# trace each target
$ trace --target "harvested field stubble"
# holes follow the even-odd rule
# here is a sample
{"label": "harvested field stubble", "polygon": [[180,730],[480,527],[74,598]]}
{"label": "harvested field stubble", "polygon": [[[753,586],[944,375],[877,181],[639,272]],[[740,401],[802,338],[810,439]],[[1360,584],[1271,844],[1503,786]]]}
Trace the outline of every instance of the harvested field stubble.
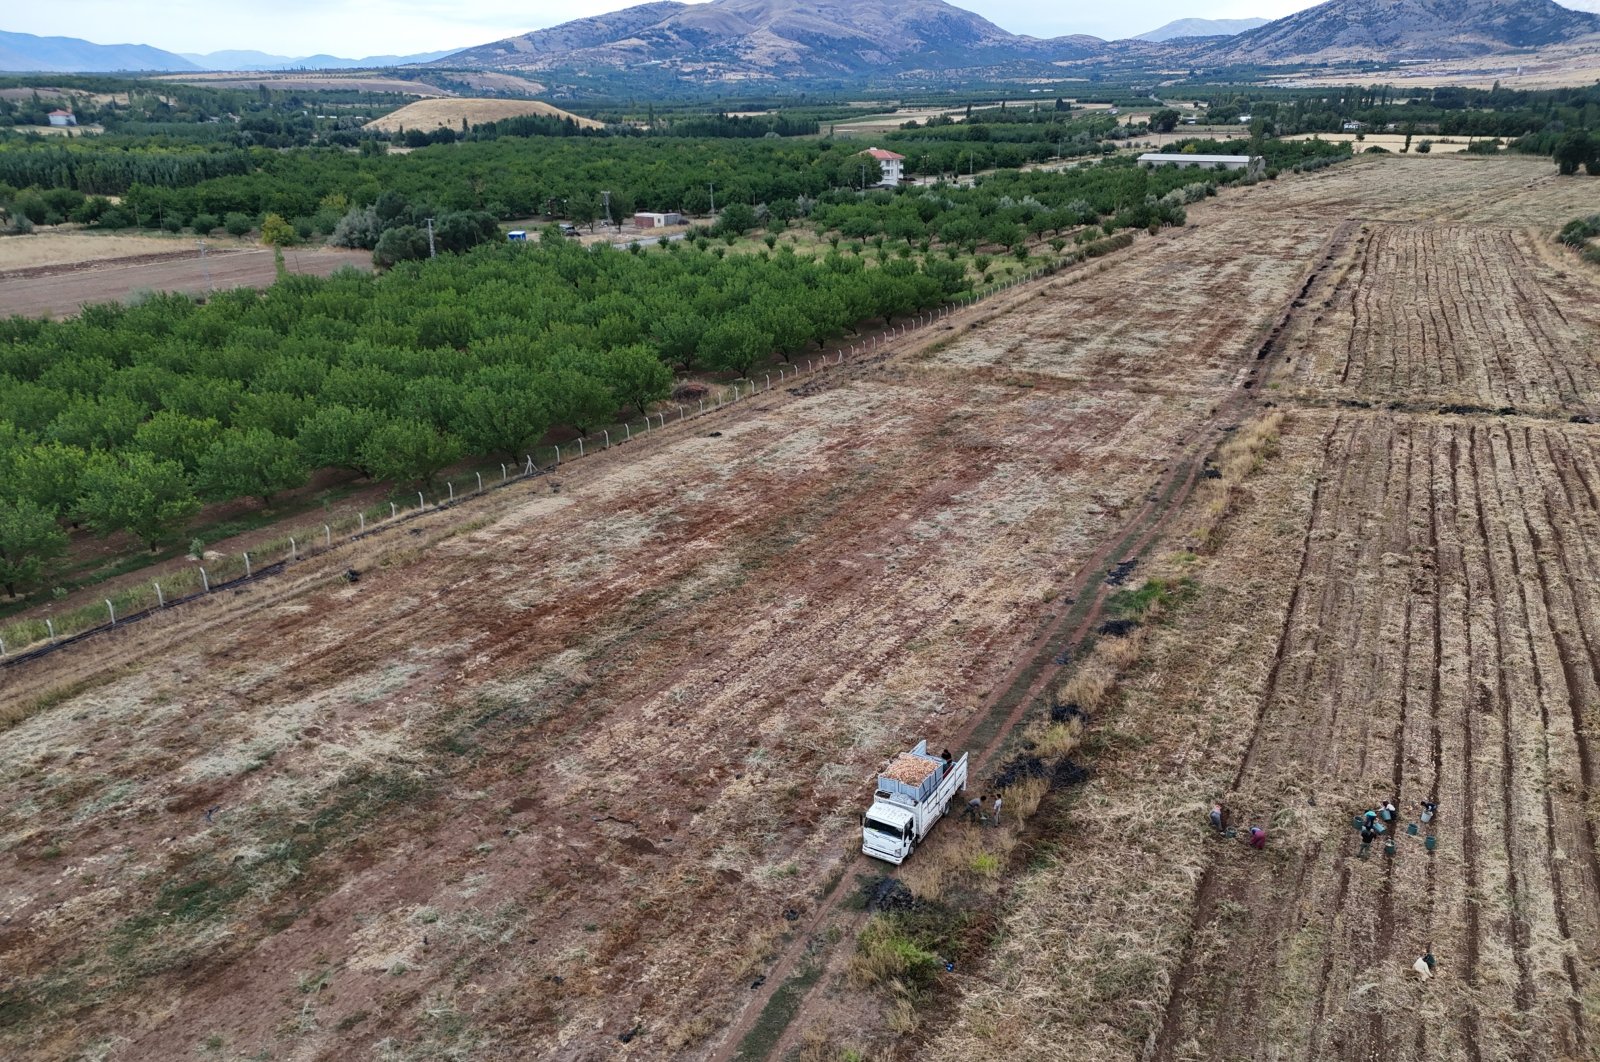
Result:
{"label": "harvested field stubble", "polygon": [[[1146,632],[1149,665],[1125,689],[1107,724],[1131,740],[1110,742],[1050,865],[1020,882],[993,960],[929,1050],[974,1059],[1083,1057],[1164,1060],[1257,1058],[1568,1059],[1595,1057],[1600,941],[1593,734],[1600,723],[1600,593],[1592,576],[1600,527],[1600,433],[1567,419],[1593,402],[1596,299],[1590,281],[1570,276],[1534,239],[1568,213],[1571,189],[1525,163],[1362,164],[1303,182],[1322,191],[1321,216],[1367,218],[1296,303],[1264,377],[1305,402],[1283,421],[1278,457],[1253,478],[1192,570],[1200,592],[1175,625]],[[1364,857],[1350,818],[1388,798],[1399,804],[1392,856],[1376,844]],[[1236,831],[1258,822],[1270,830],[1264,853],[1210,832],[1205,817],[1212,800],[1223,801]],[[1431,949],[1440,974],[1424,985],[1411,964]],[[1360,410],[1332,411],[1360,384],[1368,389]],[[1191,503],[1203,528],[1211,502],[1204,487]],[[1422,824],[1421,801],[1438,801],[1439,816]],[[1411,182],[1427,172],[1451,194]],[[1502,413],[1513,401],[1537,417]]]}
{"label": "harvested field stubble", "polygon": [[[29,1004],[0,1034],[8,1049],[51,1031],[40,1058],[68,1057],[119,1034],[125,1058],[175,1058],[215,1035],[241,1054],[274,1048],[286,1026],[298,1052],[342,1054],[387,1035],[402,1049],[586,1057],[640,1024],[631,1050],[697,1052],[745,998],[787,934],[824,891],[876,770],[911,735],[951,734],[1018,655],[1021,639],[1056,607],[1040,590],[1041,572],[1071,572],[1093,542],[1099,513],[1132,507],[1197,411],[1158,395],[1063,393],[1044,403],[1033,390],[906,373],[893,361],[796,397],[778,395],[729,413],[717,438],[671,426],[657,442],[564,471],[559,495],[537,481],[424,522],[351,585],[329,580],[300,596],[227,623],[216,601],[199,627],[110,684],[71,694],[20,723],[0,749],[0,843],[15,857],[0,868],[10,987]],[[291,971],[331,970],[306,1022]],[[461,535],[429,532],[459,518],[481,525]],[[450,1036],[428,1014],[448,1007]]]}

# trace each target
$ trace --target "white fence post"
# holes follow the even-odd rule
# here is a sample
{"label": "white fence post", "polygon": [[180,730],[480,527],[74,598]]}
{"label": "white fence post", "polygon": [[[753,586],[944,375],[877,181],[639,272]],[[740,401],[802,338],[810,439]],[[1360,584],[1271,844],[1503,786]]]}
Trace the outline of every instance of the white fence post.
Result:
{"label": "white fence post", "polygon": [[526,463],[524,469],[524,474],[529,475],[533,474],[534,466],[534,462],[530,453],[525,456]]}
{"label": "white fence post", "polygon": [[685,417],[685,408],[682,404],[678,405],[678,409],[680,416],[680,423]]}
{"label": "white fence post", "polygon": [[625,441],[631,441],[631,426],[626,422],[624,423],[625,433]]}
{"label": "white fence post", "polygon": [[[765,378],[766,384],[766,389],[770,390],[771,386],[771,374],[767,373]],[[780,371],[780,381],[781,379],[781,369]]]}
{"label": "white fence post", "polygon": [[704,399],[700,397],[699,401],[699,412],[703,414],[704,412]]}
{"label": "white fence post", "polygon": [[246,575],[247,579],[253,577],[252,568],[248,551],[246,551],[242,554],[246,568]]}
{"label": "white fence post", "polygon": [[608,429],[602,429],[605,440],[605,449],[609,449],[610,445],[609,433]]}
{"label": "white fence post", "polygon": [[480,471],[475,474],[477,478],[478,490],[481,494],[483,490],[482,476]]}
{"label": "white fence post", "polygon": [[111,625],[114,626],[116,622],[116,618],[113,604],[109,598],[104,600],[107,605]]}
{"label": "white fence post", "polygon": [[158,582],[152,581],[158,596],[158,608],[165,608],[164,594]]}
{"label": "white fence post", "polygon": [[395,503],[391,501],[391,519],[397,518],[397,507]]}
{"label": "white fence post", "polygon": [[578,440],[580,458],[585,455],[584,444],[584,440],[581,436]]}
{"label": "white fence post", "polygon": [[210,592],[209,579],[205,569],[202,566],[199,570],[202,578],[204,592],[208,593]]}
{"label": "white fence post", "polygon": [[419,510],[424,509],[425,507],[425,499],[422,491],[418,491],[419,506]]}
{"label": "white fence post", "polygon": [[364,512],[359,512],[358,514],[359,528],[360,532],[364,534],[365,526],[365,521]]}
{"label": "white fence post", "polygon": [[453,503],[454,499],[453,481],[447,481],[447,488],[449,496],[449,501]]}
{"label": "white fence post", "polygon": [[49,636],[49,640],[54,641],[56,636],[54,630],[53,623],[53,619],[47,617],[46,622]]}
{"label": "white fence post", "polygon": [[325,523],[325,547],[331,548],[331,526]]}
{"label": "white fence post", "polygon": [[508,478],[507,473],[506,465],[502,462],[500,466],[502,471],[502,483]]}
{"label": "white fence post", "polygon": [[291,546],[291,559],[297,559],[297,544],[295,539],[292,535],[290,538]]}

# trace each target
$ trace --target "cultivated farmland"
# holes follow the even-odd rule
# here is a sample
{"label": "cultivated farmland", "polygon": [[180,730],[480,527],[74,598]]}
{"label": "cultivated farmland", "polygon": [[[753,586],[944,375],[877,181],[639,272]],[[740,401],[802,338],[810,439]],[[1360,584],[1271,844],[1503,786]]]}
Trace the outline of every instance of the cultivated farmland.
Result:
{"label": "cultivated farmland", "polygon": [[[1592,403],[1600,286],[1542,249],[1575,194],[1531,160],[1379,159],[1229,193],[1190,210],[1193,223],[970,311],[932,347],[927,337],[473,502],[2,675],[11,728],[0,743],[0,949],[5,955],[0,1049],[41,1057],[759,1057],[748,1032],[779,1054],[816,1036],[894,1054],[992,1058],[1565,1058],[1589,1053],[1599,940],[1588,737],[1596,708],[1594,547],[1600,519],[1600,434],[1568,417]],[[1093,722],[1097,776],[1071,800],[1050,797],[1027,844],[1049,844],[996,895],[993,947],[943,980],[941,1014],[901,1041],[837,974],[852,950],[858,813],[876,764],[917,737],[974,752],[985,784],[1010,727],[1037,712],[1113,562],[1191,545],[1198,507],[1183,505],[1219,441],[1270,402],[1282,416],[1277,456],[1264,457],[1207,554],[1159,562],[1196,583],[1195,599],[1149,638],[1118,705]],[[1440,801],[1436,849],[1404,835],[1397,855],[1358,858],[1349,815],[1382,798]],[[1273,832],[1265,853],[1206,836],[1204,813],[1214,799]],[[1482,308],[1458,316],[1507,351],[1504,363],[1426,323],[1455,297]],[[1442,972],[1424,988],[1409,964],[1431,942]],[[946,823],[931,843],[961,844],[963,826]],[[1461,246],[1481,251],[1482,270],[1461,270]]]}

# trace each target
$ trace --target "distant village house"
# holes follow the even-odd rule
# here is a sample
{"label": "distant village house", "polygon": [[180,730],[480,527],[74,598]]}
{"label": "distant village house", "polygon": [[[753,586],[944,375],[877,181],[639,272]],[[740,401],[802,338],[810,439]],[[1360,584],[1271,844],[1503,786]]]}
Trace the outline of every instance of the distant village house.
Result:
{"label": "distant village house", "polygon": [[897,187],[902,178],[903,170],[904,156],[874,146],[863,153],[879,162],[882,174],[881,180],[877,183],[879,187]]}
{"label": "distant village house", "polygon": [[77,126],[78,124],[75,114],[71,111],[58,109],[49,113],[48,120],[50,125],[58,127]]}
{"label": "distant village house", "polygon": [[1239,155],[1218,155],[1175,153],[1146,153],[1139,157],[1140,166],[1153,167],[1171,164],[1181,168],[1201,168],[1246,171],[1247,176],[1259,177],[1265,174],[1265,159],[1261,156]]}

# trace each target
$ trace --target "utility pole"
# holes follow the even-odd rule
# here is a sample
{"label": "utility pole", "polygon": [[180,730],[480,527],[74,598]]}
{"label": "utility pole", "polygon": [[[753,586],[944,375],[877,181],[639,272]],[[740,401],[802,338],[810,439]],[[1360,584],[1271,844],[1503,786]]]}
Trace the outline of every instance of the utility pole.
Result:
{"label": "utility pole", "polygon": [[710,192],[710,212],[711,216],[715,217],[714,183],[708,185]]}
{"label": "utility pole", "polygon": [[436,257],[435,242],[433,224],[434,220],[433,216],[426,219],[427,225],[429,248],[429,255],[430,259]]}
{"label": "utility pole", "polygon": [[865,167],[864,160],[861,164],[861,172],[860,176],[861,190],[864,194],[865,186]]}
{"label": "utility pole", "polygon": [[207,292],[210,293],[214,290],[212,286],[209,269],[209,265],[206,259],[206,245],[204,239],[198,241],[199,251],[199,255],[202,266],[205,283]]}
{"label": "utility pole", "polygon": [[612,217],[610,213],[610,198],[611,192],[602,190],[603,208],[605,223],[609,226],[613,224]]}

